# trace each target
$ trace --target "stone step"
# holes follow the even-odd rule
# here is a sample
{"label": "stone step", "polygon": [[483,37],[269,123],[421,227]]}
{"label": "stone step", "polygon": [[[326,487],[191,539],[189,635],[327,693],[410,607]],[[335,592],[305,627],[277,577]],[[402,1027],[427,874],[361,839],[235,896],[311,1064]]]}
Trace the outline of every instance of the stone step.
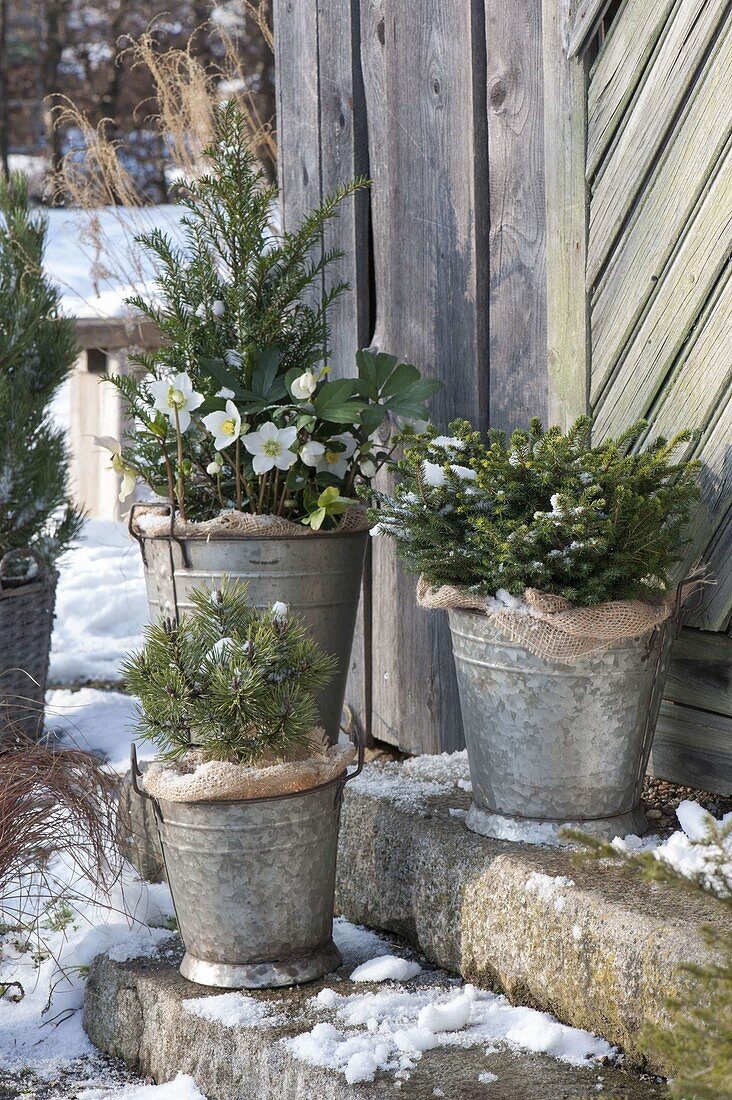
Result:
{"label": "stone step", "polygon": [[[363,951],[347,942],[340,941],[345,965],[321,981],[294,989],[225,995],[229,1013],[241,1004],[248,1023],[224,1024],[205,999],[223,992],[191,984],[179,975],[177,968],[182,952],[178,941],[156,957],[116,962],[102,955],[93,962],[86,989],[84,1025],[93,1042],[106,1053],[123,1059],[138,1072],[162,1084],[182,1072],[192,1075],[208,1100],[357,1100],[379,1100],[400,1095],[422,1100],[444,1097],[448,1100],[584,1100],[605,1093],[624,1100],[650,1100],[668,1095],[663,1083],[596,1062],[578,1067],[545,1054],[517,1050],[504,1042],[456,1045],[470,1041],[467,1031],[453,1033],[453,1042],[412,1055],[408,1066],[376,1071],[374,1081],[349,1082],[342,1071],[304,1062],[288,1047],[286,1040],[310,1032],[315,1025],[333,1024],[350,1037],[356,1031],[340,1022],[337,1007],[314,1000],[322,989],[335,990],[342,997],[391,995],[397,992],[459,994],[458,981],[442,971],[425,971],[402,985],[391,982],[365,985],[348,980],[351,972],[363,959]],[[366,1021],[369,1011],[362,1015],[358,1034],[367,1035],[377,1026]]]}
{"label": "stone step", "polygon": [[[643,1066],[649,1057],[643,1025],[666,1023],[664,1004],[668,995],[683,994],[691,979],[678,972],[679,963],[707,964],[713,959],[700,931],[705,923],[732,932],[730,921],[713,902],[601,866],[577,866],[569,850],[480,837],[465,828],[464,819],[470,800],[465,753],[447,757],[419,757],[402,763],[372,763],[346,788],[340,832],[336,910],[358,924],[395,933],[419,949],[432,962],[482,987],[505,992],[511,1001],[551,1012],[566,1023],[595,1032],[623,1048],[631,1060]],[[123,834],[133,839],[127,852],[146,877],[160,875],[161,859],[154,817],[128,787],[122,799]],[[669,1073],[675,1068],[652,1064],[653,1068]],[[573,880],[570,887],[555,881],[563,878]]]}
{"label": "stone step", "polygon": [[[403,763],[372,764],[348,787],[341,820],[336,909],[351,921],[400,934],[437,964],[482,987],[502,990],[512,1001],[547,1010],[565,1022],[597,1033],[621,1047],[631,1060],[672,1074],[674,1067],[654,1065],[643,1028],[647,1024],[666,1025],[665,1002],[668,996],[685,995],[694,980],[678,970],[679,964],[718,962],[705,942],[701,928],[706,924],[732,935],[730,912],[701,895],[683,892],[601,864],[578,865],[571,850],[485,838],[466,830],[463,819],[470,804],[466,771],[461,773],[460,753],[453,757],[420,757]],[[555,880],[571,879],[571,887]]]}

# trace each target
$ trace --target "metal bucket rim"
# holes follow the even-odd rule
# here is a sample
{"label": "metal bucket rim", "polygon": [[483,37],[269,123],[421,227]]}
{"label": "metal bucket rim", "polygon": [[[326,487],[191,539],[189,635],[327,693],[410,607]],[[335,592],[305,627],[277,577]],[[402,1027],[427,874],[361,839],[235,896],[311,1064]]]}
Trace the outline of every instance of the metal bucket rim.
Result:
{"label": "metal bucket rim", "polygon": [[145,795],[159,807],[163,802],[168,805],[192,807],[197,806],[209,807],[239,805],[251,805],[272,802],[283,801],[318,793],[339,784],[345,785],[349,777],[346,770],[341,775],[324,783],[298,791],[291,791],[280,794],[261,796],[243,799],[200,799],[189,802],[173,802],[169,800],[161,800],[151,794]]}
{"label": "metal bucket rim", "polygon": [[198,536],[182,534],[146,534],[138,531],[133,533],[136,538],[147,541],[154,541],[159,540],[192,543],[262,541],[291,541],[295,540],[299,543],[303,541],[313,541],[321,539],[346,538],[354,538],[368,534],[369,528],[365,527],[354,531],[342,531],[338,530],[313,532],[305,535],[287,534],[255,534],[230,531],[221,534],[213,533]]}

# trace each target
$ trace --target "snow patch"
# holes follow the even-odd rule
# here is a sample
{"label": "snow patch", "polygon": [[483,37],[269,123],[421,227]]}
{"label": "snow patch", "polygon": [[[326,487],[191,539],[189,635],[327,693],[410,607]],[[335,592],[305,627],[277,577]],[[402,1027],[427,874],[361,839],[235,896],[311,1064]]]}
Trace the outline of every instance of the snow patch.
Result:
{"label": "snow patch", "polygon": [[281,1024],[285,1018],[272,1012],[273,1003],[256,999],[238,992],[232,992],[219,995],[187,999],[181,1002],[184,1009],[188,1012],[205,1020],[218,1023],[228,1028],[265,1028]]}
{"label": "snow patch", "polygon": [[353,781],[358,791],[367,797],[385,798],[407,812],[420,814],[426,810],[426,799],[455,793],[462,785],[470,782],[467,752],[462,752],[420,756],[401,762],[374,763],[367,766],[358,778]]}
{"label": "snow patch", "polygon": [[534,871],[529,877],[524,887],[525,891],[536,894],[543,900],[552,903],[555,911],[560,912],[564,909],[566,900],[561,891],[575,885],[574,881],[565,876],[550,876]]}
{"label": "snow patch", "polygon": [[180,1073],[169,1082],[160,1085],[148,1084],[135,1084],[118,1089],[83,1089],[77,1093],[77,1100],[206,1100],[205,1096],[198,1087],[193,1077]]}
{"label": "snow patch", "polygon": [[399,981],[404,981],[414,977],[421,972],[422,968],[417,962],[391,955],[382,955],[371,959],[357,967],[350,975],[350,980],[356,982],[380,982],[388,980]]}

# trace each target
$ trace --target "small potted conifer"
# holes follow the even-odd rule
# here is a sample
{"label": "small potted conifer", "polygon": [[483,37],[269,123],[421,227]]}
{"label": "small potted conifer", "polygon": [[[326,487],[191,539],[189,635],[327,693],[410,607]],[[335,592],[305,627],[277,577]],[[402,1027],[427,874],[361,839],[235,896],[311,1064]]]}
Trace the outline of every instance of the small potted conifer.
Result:
{"label": "small potted conifer", "polygon": [[384,353],[358,352],[355,377],[330,379],[327,358],[330,307],[348,286],[328,281],[329,269],[341,253],[323,250],[323,233],[343,202],[365,184],[357,179],[330,195],[293,230],[280,233],[272,224],[279,191],[267,183],[247,143],[245,123],[233,102],[216,113],[216,138],[205,151],[210,171],[180,188],[185,241],[179,246],[159,230],[138,238],[158,267],[156,293],[131,299],[131,304],[158,326],[164,340],[159,350],[139,356],[140,375],[112,378],[128,405],[134,430],[113,449],[115,466],[130,492],[138,479],[166,503],[167,519],[134,505],[130,528],[142,545],[151,614],[175,615],[188,605],[190,589],[207,576],[216,584],[222,575],[236,575],[249,582],[251,598],[263,608],[280,599],[299,611],[324,649],[339,655],[339,671],[319,698],[321,720],[331,740],[338,735],[369,523],[355,495],[358,484],[369,483],[389,455],[374,434],[388,415],[426,420],[425,401],[442,383],[421,379],[418,369]]}
{"label": "small potted conifer", "polygon": [[644,831],[640,796],[681,600],[670,574],[682,557],[683,533],[696,494],[696,462],[674,462],[674,455],[690,438],[659,439],[635,453],[631,448],[648,426],[637,422],[619,439],[590,445],[591,421],[584,416],[564,435],[558,427],[543,431],[538,421],[507,439],[496,430],[483,437],[462,420],[453,424],[447,437],[432,429],[407,443],[403,458],[393,467],[401,479],[392,496],[376,494],[379,530],[392,538],[409,568],[420,574],[417,597],[424,607],[448,609],[473,791],[467,826],[488,836],[551,838],[565,822],[602,836]]}
{"label": "small potted conifer", "polygon": [[25,177],[17,173],[4,180],[0,175],[0,740],[16,732],[35,737],[43,728],[44,701],[57,578],[55,563],[81,529],[82,517],[68,497],[68,456],[63,431],[52,423],[50,403],[72,369],[77,354],[73,321],[60,316],[58,291],[43,273],[42,266],[46,234],[45,218],[30,208]]}
{"label": "small potted conifer", "polygon": [[359,771],[346,773],[355,751],[351,745],[328,745],[318,721],[315,694],[335,672],[335,659],[326,655],[282,602],[262,611],[251,606],[245,585],[224,580],[219,588],[192,591],[190,612],[147,628],[144,648],[127,660],[124,670],[127,685],[140,699],[139,733],[158,747],[158,760],[146,768],[142,789],[133,748],[132,775],[137,793],[153,800],[168,879],[186,952],[180,972],[194,982],[231,988],[293,985],[318,977],[339,965],[340,958],[332,939],[333,898],[340,803],[345,782]]}

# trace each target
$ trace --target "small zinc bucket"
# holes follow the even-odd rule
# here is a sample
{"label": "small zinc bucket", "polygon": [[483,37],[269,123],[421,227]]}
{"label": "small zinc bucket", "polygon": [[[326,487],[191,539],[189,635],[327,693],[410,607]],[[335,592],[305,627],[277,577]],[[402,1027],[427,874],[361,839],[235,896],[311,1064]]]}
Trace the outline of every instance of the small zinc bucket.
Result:
{"label": "small zinc bucket", "polygon": [[278,796],[243,800],[176,803],[155,799],[137,785],[139,773],[134,744],[131,765],[134,790],[154,805],[167,876],[179,928],[186,950],[179,972],[188,979],[204,985],[231,989],[291,986],[317,979],[340,965],[341,958],[332,938],[333,911],[339,818],[344,786],[363,768],[363,747],[360,741],[357,769],[317,787]]}
{"label": "small zinc bucket", "polygon": [[191,538],[168,535],[143,536],[134,527],[135,504],[129,520],[130,531],[141,546],[151,620],[161,617],[177,619],[181,613],[191,609],[190,592],[204,584],[214,588],[225,576],[248,584],[249,598],[257,608],[266,608],[281,600],[303,620],[324,652],[338,657],[338,670],[326,688],[317,695],[320,721],[331,744],[338,740],[358,607],[368,531],[316,532],[307,535],[267,537],[255,536]]}
{"label": "small zinc bucket", "polygon": [[[0,742],[19,736],[35,739],[43,732],[45,695],[54,615],[55,598],[58,575],[45,564],[33,551],[21,549],[7,552],[0,562]],[[21,582],[13,576],[12,562],[30,559],[35,562],[37,572],[33,580]]]}
{"label": "small zinc bucket", "polygon": [[642,637],[619,640],[606,649],[569,663],[538,656],[511,640],[485,615],[451,608],[449,618],[474,799],[466,821],[469,828],[484,835],[521,838],[520,825],[540,824],[571,825],[593,835],[610,838],[644,832],[648,824],[641,806],[642,787],[665,682],[676,624],[673,618]]}

